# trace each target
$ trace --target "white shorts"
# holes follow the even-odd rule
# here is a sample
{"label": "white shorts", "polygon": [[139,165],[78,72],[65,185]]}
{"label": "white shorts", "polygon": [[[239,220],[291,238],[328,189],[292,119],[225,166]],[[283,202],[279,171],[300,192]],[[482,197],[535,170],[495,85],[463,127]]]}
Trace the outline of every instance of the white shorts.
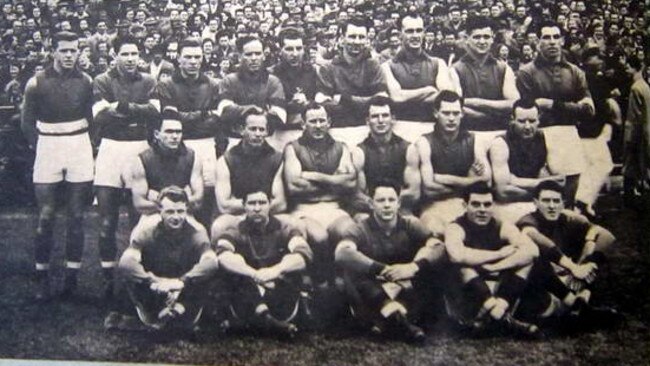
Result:
{"label": "white shorts", "polygon": [[495,131],[474,131],[470,132],[475,136],[475,157],[479,157],[487,159],[487,153],[493,142],[496,137],[505,133],[505,130],[499,130]]}
{"label": "white shorts", "polygon": [[337,202],[318,202],[316,203],[306,203],[298,204],[295,209],[291,214],[294,218],[298,219],[309,218],[319,223],[323,228],[327,229],[333,222],[342,217],[349,216],[347,212],[341,209]]}
{"label": "white shorts", "polygon": [[202,138],[204,139],[188,140],[184,141],[185,145],[193,150],[197,159],[200,159],[202,166],[202,174],[204,182],[204,186],[209,187],[214,187],[216,182],[216,165],[217,163],[215,142],[213,138]]}
{"label": "white shorts", "polygon": [[442,220],[444,224],[448,224],[465,213],[464,199],[457,197],[453,197],[446,199],[432,202],[423,209],[419,219],[428,227],[432,226],[432,221]]}
{"label": "white shorts", "polygon": [[[40,134],[36,148],[36,156],[34,165],[33,178],[33,183],[49,184],[64,181],[73,183],[92,182],[94,173],[93,151],[88,133],[84,132],[77,134],[56,136]],[[87,123],[83,120],[63,123],[38,123],[37,128],[42,132],[54,134],[63,134],[81,129],[79,127]]]}
{"label": "white shorts", "polygon": [[550,126],[542,129],[545,136],[547,151],[547,159],[550,170],[553,174],[574,175],[582,173],[585,168],[585,161],[582,148],[581,141],[575,126]]}
{"label": "white shorts", "polygon": [[94,186],[102,186],[118,188],[130,188],[131,184],[130,166],[141,152],[145,150],[149,147],[147,141],[120,141],[104,138],[101,142],[96,160],[95,176],[94,181]]}
{"label": "white shorts", "polygon": [[508,222],[514,224],[523,216],[535,211],[536,209],[534,202],[530,201],[523,202],[506,202],[508,203],[495,202],[494,211],[494,216],[503,222]]}

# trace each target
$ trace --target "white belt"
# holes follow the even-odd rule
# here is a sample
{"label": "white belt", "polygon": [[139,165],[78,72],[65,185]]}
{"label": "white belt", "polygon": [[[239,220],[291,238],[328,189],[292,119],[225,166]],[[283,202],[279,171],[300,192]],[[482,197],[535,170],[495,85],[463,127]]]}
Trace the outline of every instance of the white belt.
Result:
{"label": "white belt", "polygon": [[40,135],[75,135],[83,133],[88,131],[89,126],[88,121],[84,118],[67,122],[51,123],[40,121],[36,121],[36,127]]}

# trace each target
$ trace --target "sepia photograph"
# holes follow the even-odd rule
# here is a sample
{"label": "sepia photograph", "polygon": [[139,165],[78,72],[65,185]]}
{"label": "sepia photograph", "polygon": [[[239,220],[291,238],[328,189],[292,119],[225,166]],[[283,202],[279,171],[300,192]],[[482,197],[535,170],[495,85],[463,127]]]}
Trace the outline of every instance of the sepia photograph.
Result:
{"label": "sepia photograph", "polygon": [[231,365],[246,366],[533,365],[650,365],[650,1],[632,0],[0,0],[0,366]]}

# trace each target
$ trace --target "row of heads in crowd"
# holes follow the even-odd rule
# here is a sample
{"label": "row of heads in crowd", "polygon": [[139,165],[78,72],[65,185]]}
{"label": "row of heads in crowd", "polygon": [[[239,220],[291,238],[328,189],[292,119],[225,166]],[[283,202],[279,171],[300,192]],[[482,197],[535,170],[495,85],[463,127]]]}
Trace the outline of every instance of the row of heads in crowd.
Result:
{"label": "row of heads in crowd", "polygon": [[[206,58],[204,69],[224,74],[233,70],[238,61],[236,44],[238,39],[253,36],[262,39],[269,64],[274,62],[282,45],[278,37],[282,30],[293,29],[302,33],[307,59],[315,62],[315,54],[324,50],[335,51],[342,41],[348,23],[365,24],[367,46],[376,51],[400,46],[401,21],[407,14],[416,14],[423,19],[422,44],[428,47],[441,46],[455,47],[466,34],[467,24],[476,15],[490,19],[495,32],[494,53],[501,58],[532,59],[538,39],[536,27],[543,19],[553,19],[561,26],[566,38],[565,49],[581,50],[589,38],[610,57],[621,58],[634,53],[644,60],[647,41],[647,26],[642,9],[632,1],[629,7],[620,7],[608,0],[603,1],[604,8],[588,5],[583,1],[545,3],[516,1],[469,1],[462,4],[433,2],[425,9],[410,1],[390,3],[381,1],[379,6],[346,6],[335,1],[336,7],[328,7],[331,1],[297,0],[265,2],[247,0],[241,6],[230,1],[221,2],[219,14],[209,15],[204,10],[212,3],[207,1],[187,2],[166,8],[153,18],[148,8],[158,6],[159,2],[143,2],[118,9],[119,18],[114,22],[100,9],[98,17],[90,17],[83,2],[61,2],[57,8],[34,6],[29,17],[24,3],[5,2],[1,11],[5,19],[16,13],[15,19],[0,24],[2,35],[0,58],[8,59],[14,67],[7,70],[11,77],[22,71],[26,78],[49,62],[48,52],[52,47],[52,31],[71,31],[80,35],[80,67],[92,74],[103,72],[114,63],[115,49],[111,44],[112,29],[116,29],[118,35],[132,34],[141,46],[141,68],[155,58],[175,61],[178,56],[178,43],[189,36],[200,39],[204,54],[216,56]],[[74,16],[79,9],[88,16]],[[330,11],[321,15],[321,7]]]}

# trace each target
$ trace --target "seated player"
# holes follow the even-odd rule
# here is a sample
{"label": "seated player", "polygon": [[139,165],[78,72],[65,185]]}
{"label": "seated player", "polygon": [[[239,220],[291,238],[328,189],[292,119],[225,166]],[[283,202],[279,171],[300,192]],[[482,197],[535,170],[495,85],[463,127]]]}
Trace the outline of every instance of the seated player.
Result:
{"label": "seated player", "polygon": [[513,105],[512,119],[507,132],[494,140],[488,152],[493,174],[494,189],[497,202],[495,209],[495,215],[503,221],[514,223],[522,216],[535,210],[532,194],[536,186],[542,181],[553,180],[564,184],[564,175],[552,175],[548,168],[546,143],[544,135],[539,128],[539,109],[533,100],[519,100]]}
{"label": "seated player", "polygon": [[326,228],[339,217],[350,216],[341,207],[342,203],[353,194],[356,187],[356,172],[351,157],[350,151],[344,143],[334,140],[329,132],[331,121],[324,107],[312,101],[306,108],[303,118],[303,135],[287,145],[284,152],[284,175],[290,202],[294,207],[293,215],[297,218],[302,218],[306,217]]}
{"label": "seated player", "polygon": [[564,210],[563,187],[552,181],[544,181],[535,188],[535,199],[536,211],[521,218],[517,224],[525,235],[531,238],[539,248],[541,256],[531,277],[534,291],[548,293],[554,296],[542,296],[538,293],[533,295],[537,300],[532,303],[527,298],[522,310],[524,313],[534,311],[534,313],[522,314],[528,316],[547,317],[561,313],[566,310],[574,311],[596,322],[614,320],[619,315],[612,309],[590,306],[591,288],[606,260],[605,254],[614,244],[615,238],[609,231],[602,227],[591,223],[583,216]]}
{"label": "seated player", "polygon": [[292,322],[298,310],[302,279],[302,275],[314,256],[303,232],[297,228],[293,221],[285,216],[275,216],[270,214],[270,194],[260,190],[245,193],[243,198],[245,215],[234,218],[229,226],[221,231],[217,224],[212,227],[212,241],[216,249],[220,263],[228,275],[228,283],[231,293],[231,312],[235,317],[287,337],[294,337],[298,331],[297,326]]}
{"label": "seated player", "polygon": [[244,213],[243,197],[244,193],[250,191],[253,186],[262,187],[264,191],[272,192],[271,212],[278,213],[286,211],[286,202],[282,177],[282,154],[269,145],[266,139],[271,132],[267,113],[251,109],[242,118],[239,130],[242,138],[239,143],[227,151],[218,159],[216,168],[217,178],[216,193],[217,203],[220,213],[224,214],[237,215]]}
{"label": "seated player", "polygon": [[538,334],[539,330],[537,326],[519,321],[512,316],[519,298],[527,284],[527,280],[535,259],[539,253],[534,243],[517,229],[514,224],[499,221],[493,217],[493,194],[485,183],[477,183],[467,188],[465,196],[466,213],[447,226],[445,233],[445,246],[450,260],[454,266],[462,287],[456,297],[453,307],[461,322],[479,330],[488,322],[493,322],[518,333],[529,336]]}
{"label": "seated player", "polygon": [[441,241],[415,217],[400,215],[399,187],[380,182],[370,192],[372,199],[373,213],[357,222],[341,221],[344,227],[340,229],[335,255],[337,265],[344,269],[347,290],[355,315],[372,323],[372,332],[379,334],[388,331],[388,327],[396,328],[405,333],[409,340],[419,342],[426,338],[422,329],[412,323],[417,320],[423,305],[424,295],[431,284],[423,280],[427,271],[440,262],[444,256],[444,247]]}
{"label": "seated player", "polygon": [[390,103],[390,99],[377,97],[370,101],[366,121],[369,128],[369,134],[367,138],[352,150],[352,158],[357,174],[357,199],[359,207],[354,207],[365,212],[372,212],[372,200],[369,196],[368,192],[374,189],[380,181],[390,180],[402,187],[400,195],[401,211],[410,213],[420,195],[420,181],[418,156],[415,147],[399,136],[394,133],[393,128],[395,122]]}
{"label": "seated player", "polygon": [[160,215],[153,220],[144,221],[137,225],[131,235],[130,244],[123,254],[119,262],[118,269],[127,282],[130,297],[137,310],[138,317],[147,326],[155,329],[170,328],[193,328],[201,318],[204,292],[203,283],[217,270],[218,262],[215,254],[211,249],[206,230],[199,224],[188,219],[189,199],[184,189],[174,186],[162,188],[157,202]]}
{"label": "seated player", "polygon": [[162,188],[172,185],[182,187],[188,193],[190,208],[195,209],[202,203],[204,186],[203,188],[202,168],[200,159],[196,159],[194,151],[186,147],[182,141],[183,131],[183,126],[176,112],[168,107],[162,112],[162,118],[158,119],[151,128],[153,132],[153,137],[150,148],[139,154],[132,167],[132,180],[131,184],[133,204],[137,211],[144,215],[158,214],[158,196]]}
{"label": "seated player", "polygon": [[463,213],[463,201],[461,197],[466,187],[478,182],[487,182],[490,178],[490,172],[489,165],[484,157],[476,153],[474,135],[461,128],[461,121],[463,117],[463,99],[453,91],[443,90],[438,95],[434,101],[434,116],[436,121],[434,131],[424,135],[416,141],[415,145],[419,154],[422,189],[422,195],[424,203],[420,218],[427,226],[438,218],[446,222],[452,221]]}

